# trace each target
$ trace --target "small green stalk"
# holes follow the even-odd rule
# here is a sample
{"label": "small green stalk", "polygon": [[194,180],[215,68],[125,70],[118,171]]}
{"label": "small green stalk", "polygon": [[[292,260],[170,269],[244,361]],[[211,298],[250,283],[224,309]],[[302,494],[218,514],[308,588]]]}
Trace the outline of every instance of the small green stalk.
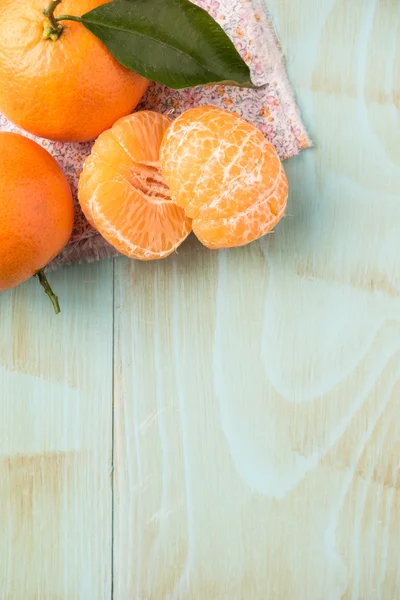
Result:
{"label": "small green stalk", "polygon": [[58,314],[61,312],[59,303],[58,298],[54,293],[50,285],[49,284],[43,269],[35,273],[38,277],[39,281],[45,292],[51,300],[55,313]]}
{"label": "small green stalk", "polygon": [[82,21],[81,17],[69,15],[60,15],[60,16],[55,18],[56,22],[64,21],[66,20],[73,21],[81,23]]}
{"label": "small green stalk", "polygon": [[44,24],[43,39],[47,40],[56,41],[58,40],[62,33],[64,28],[60,21],[69,20],[79,22],[81,22],[81,18],[76,16],[62,15],[58,17],[55,17],[54,13],[57,7],[61,4],[62,0],[51,0],[50,5],[42,12],[47,19],[47,20]]}
{"label": "small green stalk", "polygon": [[49,5],[43,12],[43,13],[48,19],[51,27],[55,30],[57,30],[57,23],[55,19],[54,14],[55,10],[59,4],[61,4],[62,0],[51,0]]}

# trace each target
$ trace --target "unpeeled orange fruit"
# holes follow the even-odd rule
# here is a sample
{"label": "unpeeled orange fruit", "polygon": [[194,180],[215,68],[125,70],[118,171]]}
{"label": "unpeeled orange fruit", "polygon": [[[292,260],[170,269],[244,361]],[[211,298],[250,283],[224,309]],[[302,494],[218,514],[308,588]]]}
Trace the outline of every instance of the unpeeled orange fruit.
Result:
{"label": "unpeeled orange fruit", "polygon": [[[75,142],[91,140],[110,127],[119,118],[130,113],[137,105],[148,86],[148,81],[119,64],[103,44],[80,23],[69,21],[63,22],[63,29],[58,39],[42,39],[47,21],[43,14],[50,0],[0,0],[0,109],[9,119],[22,128],[36,135],[54,140]],[[61,13],[79,16],[107,2],[107,0],[65,0],[56,9],[55,16]]]}
{"label": "unpeeled orange fruit", "polygon": [[120,252],[132,258],[147,260],[163,258],[173,253],[191,232],[191,220],[185,216],[185,212],[171,200],[168,188],[163,181],[160,170],[159,155],[161,141],[171,122],[167,117],[155,112],[142,111],[118,120],[111,129],[101,134],[94,144],[91,155],[86,159],[79,183],[78,196],[83,211],[89,221],[102,235],[111,244]]}
{"label": "unpeeled orange fruit", "polygon": [[176,119],[166,133],[161,144],[160,155],[161,170],[165,183],[169,186],[171,197],[192,221],[193,231],[202,243],[212,249],[244,245],[257,239],[270,231],[283,217],[287,201],[288,185],[284,170],[276,151],[257,128],[234,113],[210,106],[204,106],[188,110]]}
{"label": "unpeeled orange fruit", "polygon": [[7,290],[20,284],[41,270],[61,251],[68,241],[72,231],[74,212],[71,190],[64,174],[54,158],[40,146],[31,140],[17,134],[2,132],[0,136],[0,291]]}

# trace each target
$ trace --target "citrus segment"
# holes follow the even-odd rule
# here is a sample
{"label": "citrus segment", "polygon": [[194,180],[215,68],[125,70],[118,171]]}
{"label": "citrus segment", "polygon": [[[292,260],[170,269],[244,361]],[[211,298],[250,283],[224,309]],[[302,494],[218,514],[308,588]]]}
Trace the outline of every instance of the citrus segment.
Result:
{"label": "citrus segment", "polygon": [[131,258],[146,260],[158,259],[170,255],[182,242],[190,232],[190,226],[182,214],[182,210],[169,200],[155,194],[151,199],[139,189],[125,181],[113,180],[99,185],[92,199],[92,212],[94,225],[107,241],[111,244],[120,252]]}
{"label": "citrus segment", "polygon": [[168,118],[155,112],[144,111],[119,119],[111,129],[100,136],[94,145],[91,156],[86,160],[79,184],[79,199],[84,213],[104,238],[120,252],[132,258],[143,260],[152,260],[168,256],[178,247],[191,232],[191,220],[185,216],[184,210],[171,201],[169,189],[162,177],[159,164],[159,150],[162,139],[171,122]]}
{"label": "citrus segment", "polygon": [[112,130],[106,130],[97,140],[92,149],[91,153],[85,160],[84,167],[79,180],[79,201],[82,209],[88,221],[94,226],[90,203],[93,194],[96,189],[101,183],[114,179],[129,178],[132,168],[132,161],[129,156],[123,149],[113,134]]}
{"label": "citrus segment", "polygon": [[212,248],[244,245],[260,237],[272,229],[284,214],[288,189],[286,176],[275,149],[254,126],[235,114],[209,106],[189,110],[176,119],[164,136],[160,152],[160,159],[163,177],[169,186],[173,200],[185,210],[186,215],[193,219],[193,230],[203,244]]}
{"label": "citrus segment", "polygon": [[244,210],[232,216],[212,219],[202,215],[193,221],[193,230],[196,236],[208,247],[212,249],[226,248],[245,245],[263,236],[272,230],[275,225],[284,215],[286,204],[282,202],[282,198],[287,198],[288,188],[286,177],[282,168],[281,173],[278,179],[278,184],[273,194],[261,201],[256,202]]}

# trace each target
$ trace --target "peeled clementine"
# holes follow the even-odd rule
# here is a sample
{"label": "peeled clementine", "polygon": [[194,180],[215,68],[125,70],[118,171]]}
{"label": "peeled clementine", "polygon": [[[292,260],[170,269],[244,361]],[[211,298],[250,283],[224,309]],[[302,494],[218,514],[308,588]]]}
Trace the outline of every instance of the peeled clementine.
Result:
{"label": "peeled clementine", "polygon": [[74,213],[71,189],[61,169],[53,157],[40,146],[31,140],[16,134],[2,132],[0,136],[0,291],[7,290],[20,284],[41,270],[61,251],[68,241],[72,231]]}
{"label": "peeled clementine", "polygon": [[120,252],[132,258],[147,260],[163,258],[173,253],[191,232],[191,220],[185,216],[185,212],[171,200],[168,188],[161,176],[159,160],[159,152],[162,139],[171,122],[168,118],[156,112],[142,111],[118,120],[111,129],[101,134],[94,144],[91,155],[86,159],[79,183],[78,196],[83,211],[89,221],[102,235],[111,244]]}
{"label": "peeled clementine", "polygon": [[257,128],[237,115],[211,106],[204,106],[189,110],[176,119],[166,133],[161,144],[160,155],[161,170],[165,183],[169,186],[171,197],[177,205],[183,209],[187,217],[193,219],[193,231],[202,243],[212,249],[244,245],[257,239],[272,230],[283,216],[287,204],[288,184],[284,170],[276,151]]}
{"label": "peeled clementine", "polygon": [[[80,23],[69,21],[62,22],[63,29],[57,39],[44,39],[43,35],[48,22],[42,11],[47,8],[50,0],[0,0],[0,109],[9,119],[22,128],[36,135],[54,140],[75,142],[91,140],[110,127],[119,118],[130,113],[137,105],[147,88],[149,81],[129,71],[115,60],[105,46]],[[107,0],[64,0],[54,13],[57,17],[60,13],[79,16],[107,2]]]}

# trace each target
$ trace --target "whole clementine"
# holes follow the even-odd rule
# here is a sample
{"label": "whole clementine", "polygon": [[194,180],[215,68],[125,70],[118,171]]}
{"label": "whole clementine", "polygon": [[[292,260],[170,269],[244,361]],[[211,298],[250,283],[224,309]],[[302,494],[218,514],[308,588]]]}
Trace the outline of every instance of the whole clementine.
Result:
{"label": "whole clementine", "polygon": [[[0,0],[0,109],[9,119],[22,128],[36,135],[54,140],[77,142],[91,140],[110,127],[117,119],[130,113],[137,105],[148,86],[148,81],[119,64],[103,44],[80,23],[69,21],[64,22],[58,35],[47,35],[50,23],[43,13],[50,0]],[[109,0],[65,0],[61,3],[53,0],[56,6],[55,15],[62,13],[79,16],[107,2]]]}
{"label": "whole clementine", "polygon": [[187,111],[177,118],[164,135],[160,150],[160,164],[164,181],[169,187],[172,200],[185,211],[186,216],[192,219],[193,231],[202,243],[212,249],[245,245],[270,232],[284,215],[288,193],[288,184],[284,169],[275,149],[255,126],[234,113],[211,106],[201,106]]}
{"label": "whole clementine", "polygon": [[18,134],[1,132],[0,137],[0,292],[15,287],[40,271],[62,250],[71,236],[74,214],[72,196],[68,181],[54,158],[45,150],[33,141]]}

